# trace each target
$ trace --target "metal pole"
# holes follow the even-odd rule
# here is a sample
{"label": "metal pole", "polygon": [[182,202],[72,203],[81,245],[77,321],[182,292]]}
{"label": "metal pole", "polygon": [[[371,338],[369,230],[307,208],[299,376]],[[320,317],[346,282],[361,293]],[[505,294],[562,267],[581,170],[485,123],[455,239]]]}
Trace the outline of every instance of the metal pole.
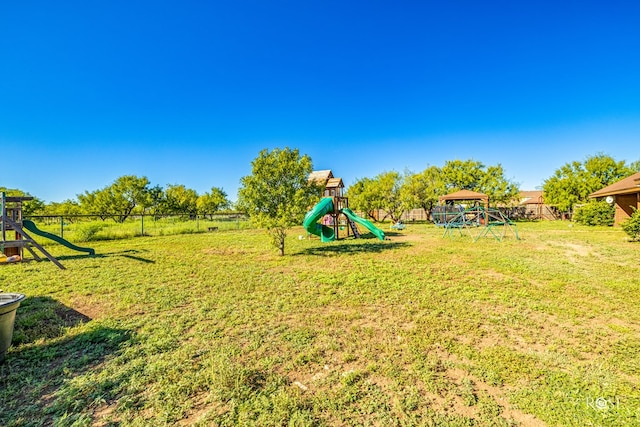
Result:
{"label": "metal pole", "polygon": [[2,223],[1,227],[2,235],[2,242],[6,242],[6,212],[5,199],[6,195],[5,192],[1,192],[1,211],[2,219],[1,217]]}
{"label": "metal pole", "polygon": [[2,221],[2,253],[4,253],[4,244],[7,240],[6,223],[7,215],[7,211],[5,205],[5,197],[6,195],[4,191],[1,193],[2,197],[2,212],[0,212],[0,215],[2,215],[2,218],[0,218]]}

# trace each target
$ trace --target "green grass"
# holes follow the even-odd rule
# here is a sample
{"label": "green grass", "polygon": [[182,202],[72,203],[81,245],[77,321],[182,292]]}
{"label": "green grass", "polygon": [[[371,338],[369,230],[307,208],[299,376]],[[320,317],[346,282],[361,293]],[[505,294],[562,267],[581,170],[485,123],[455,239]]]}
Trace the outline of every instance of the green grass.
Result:
{"label": "green grass", "polygon": [[[108,218],[104,220],[87,218],[75,218],[71,222],[67,217],[61,226],[59,217],[35,218],[36,227],[42,230],[62,237],[73,242],[126,239],[142,236],[156,236],[200,233],[209,232],[209,228],[215,228],[215,231],[226,231],[246,229],[251,228],[250,222],[245,218],[236,218],[232,216],[217,215],[212,219],[208,218],[189,219],[179,216],[155,218],[148,214],[143,220],[140,216],[131,217],[122,223],[116,222],[112,219]],[[49,241],[45,240],[41,243],[46,245]]]}
{"label": "green grass", "polygon": [[390,240],[361,239],[322,243],[317,239],[300,239],[302,228],[289,232],[285,257],[278,256],[265,232],[244,230],[95,242],[96,257],[87,257],[53,244],[46,247],[68,268],[60,271],[48,261],[0,266],[1,289],[28,295],[18,310],[13,344],[0,368],[0,426],[110,426],[207,425],[304,426],[367,425],[387,426],[640,425],[640,285],[639,243],[629,243],[619,228],[569,226],[566,222],[517,224],[521,240],[483,238],[474,243],[468,237],[442,238],[442,230],[428,225],[410,225],[400,233],[388,233]]}

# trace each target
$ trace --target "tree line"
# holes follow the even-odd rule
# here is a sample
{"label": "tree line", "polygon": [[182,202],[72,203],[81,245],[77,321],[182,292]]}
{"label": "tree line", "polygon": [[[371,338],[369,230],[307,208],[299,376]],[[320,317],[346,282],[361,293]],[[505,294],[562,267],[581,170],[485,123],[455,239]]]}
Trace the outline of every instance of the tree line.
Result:
{"label": "tree line", "polygon": [[501,165],[489,166],[474,160],[455,160],[445,162],[444,167],[430,166],[418,173],[408,171],[401,173],[394,171],[384,172],[373,178],[363,178],[358,180],[347,190],[350,206],[357,210],[368,214],[372,219],[376,219],[371,213],[382,209],[392,221],[398,221],[406,211],[416,208],[423,208],[428,218],[434,206],[438,204],[439,197],[460,190],[468,190],[487,194],[493,204],[508,204],[513,202],[520,191],[518,184],[506,178]]}
{"label": "tree line", "polygon": [[[429,215],[440,196],[459,190],[477,191],[488,195],[492,204],[517,204],[518,184],[506,178],[501,164],[488,166],[476,160],[454,160],[445,162],[442,167],[428,166],[421,172],[383,172],[374,177],[361,178],[348,188],[346,193],[352,208],[368,215],[375,210],[384,210],[390,219],[397,221],[405,211],[415,208],[423,208]],[[255,224],[266,229],[272,235],[274,244],[284,255],[284,242],[287,228],[300,224],[305,213],[321,197],[322,189],[307,179],[313,168],[312,159],[295,149],[261,150],[252,163],[252,174],[242,178],[237,203],[233,208],[249,214]],[[233,206],[222,188],[212,187],[211,191],[201,195],[183,185],[152,186],[147,178],[127,174],[104,188],[78,195],[78,201],[68,200],[61,203],[45,204],[37,198],[24,204],[24,215],[70,215],[87,214],[123,222],[130,216],[136,214],[168,215],[172,214],[211,215]],[[596,211],[611,209],[596,201],[589,201],[589,194],[628,176],[640,170],[640,160],[630,163],[616,160],[606,154],[596,154],[581,161],[573,161],[562,166],[542,184],[545,203],[555,207],[561,212],[572,212],[576,205],[586,204]],[[28,195],[20,190],[0,188],[10,195]]]}
{"label": "tree line", "polygon": [[[210,191],[200,195],[194,190],[181,185],[167,185],[165,189],[158,185],[152,187],[148,178],[131,175],[127,175],[118,178],[111,184],[101,189],[93,191],[87,191],[77,196],[77,200],[68,200],[46,204],[36,197],[23,203],[23,212],[24,216],[41,215],[62,216],[91,215],[104,219],[112,219],[118,222],[123,222],[132,215],[146,214],[159,216],[176,214],[199,215],[212,215],[221,211],[229,209],[232,205],[222,188],[212,187]],[[0,190],[12,196],[32,196],[18,189],[8,189],[0,186]]]}
{"label": "tree line", "polygon": [[[382,209],[392,221],[398,221],[403,213],[415,208],[423,208],[428,218],[434,206],[438,204],[439,197],[460,190],[470,190],[488,195],[492,205],[512,206],[518,204],[519,185],[505,177],[501,164],[487,166],[476,160],[455,160],[445,162],[443,167],[429,166],[419,173],[407,172],[402,174],[396,171],[384,172],[372,178],[361,178],[346,190],[350,205],[360,212],[369,213]],[[590,194],[624,178],[640,170],[640,161],[629,163],[625,161],[617,161],[608,155],[599,153],[588,157],[583,161],[572,161],[562,166],[543,182],[542,190],[545,204],[554,207],[559,213],[573,213],[577,206],[588,205],[584,211],[598,211],[613,220],[612,208],[589,198]]]}
{"label": "tree line", "polygon": [[[397,221],[404,212],[415,207],[422,207],[428,214],[437,203],[440,196],[459,190],[470,190],[487,194],[494,205],[500,203],[507,205],[518,203],[519,185],[505,178],[502,165],[488,166],[473,160],[453,160],[445,163],[443,167],[429,166],[423,171],[418,173],[406,172],[402,174],[396,171],[384,172],[372,178],[358,179],[346,192],[351,207],[367,214],[378,209],[384,210],[393,221]],[[241,179],[242,186],[239,191],[238,207],[250,215],[255,224],[266,229],[271,236],[273,245],[284,255],[286,234],[289,227],[300,224],[305,213],[321,196],[323,189],[307,178],[313,170],[311,157],[300,154],[298,150],[285,149],[263,150],[252,163],[252,174]],[[545,202],[554,205],[560,210],[572,210],[577,203],[587,203],[589,194],[640,170],[640,161],[628,164],[624,161],[616,161],[608,155],[599,154],[589,157],[583,162],[572,162],[558,169],[555,174],[544,182],[543,189]]]}

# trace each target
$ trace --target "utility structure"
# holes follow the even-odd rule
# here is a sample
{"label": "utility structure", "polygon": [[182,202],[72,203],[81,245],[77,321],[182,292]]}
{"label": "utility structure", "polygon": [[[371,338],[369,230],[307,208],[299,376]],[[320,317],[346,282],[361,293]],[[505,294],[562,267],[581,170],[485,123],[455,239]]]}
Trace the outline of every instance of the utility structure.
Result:
{"label": "utility structure", "polygon": [[309,233],[320,236],[323,242],[333,241],[340,238],[340,231],[346,230],[346,238],[352,235],[357,238],[362,237],[357,225],[361,225],[369,230],[380,240],[384,240],[384,232],[367,220],[356,215],[349,207],[348,198],[343,195],[344,184],[341,178],[334,177],[331,170],[312,171],[308,179],[320,187],[324,187],[322,200],[305,215],[303,226]]}
{"label": "utility structure", "polygon": [[[502,241],[509,232],[519,241],[516,225],[498,209],[489,208],[489,197],[485,194],[466,190],[463,190],[439,197],[440,206],[435,207],[432,213],[436,225],[445,227],[443,237],[448,236],[453,238],[456,233],[461,236],[466,233],[475,241],[484,236],[493,236],[497,241]],[[456,201],[468,204],[466,208],[460,205],[455,205]]]}
{"label": "utility structure", "polygon": [[[31,238],[29,234],[25,232],[23,227],[22,204],[25,201],[32,200],[34,197],[18,197],[6,196],[6,192],[1,192],[1,225],[0,223],[1,232],[0,251],[7,256],[19,256],[22,260],[24,253],[24,249],[27,249],[35,259],[39,261],[41,259],[34,250],[34,247],[52,262],[61,269],[66,269],[63,265],[40,245]],[[13,239],[10,238],[13,232]]]}

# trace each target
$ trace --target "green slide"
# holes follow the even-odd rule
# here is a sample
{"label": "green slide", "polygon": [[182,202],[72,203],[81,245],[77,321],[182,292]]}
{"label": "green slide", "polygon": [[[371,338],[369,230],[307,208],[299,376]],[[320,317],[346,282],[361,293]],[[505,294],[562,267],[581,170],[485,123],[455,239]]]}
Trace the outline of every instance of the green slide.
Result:
{"label": "green slide", "polygon": [[42,230],[38,229],[34,222],[27,220],[22,221],[23,228],[33,233],[43,237],[47,238],[65,246],[73,250],[82,252],[86,252],[90,255],[95,255],[95,250],[91,248],[86,248],[77,246],[62,238],[53,234],[46,232]]}
{"label": "green slide", "polygon": [[372,223],[366,219],[363,218],[356,215],[350,208],[345,208],[340,211],[343,213],[351,220],[363,226],[373,233],[378,239],[383,240],[385,239],[385,235],[383,231],[378,228]]}
{"label": "green slide", "polygon": [[319,236],[322,242],[327,242],[335,240],[335,233],[333,228],[317,223],[324,215],[333,212],[334,207],[332,198],[328,197],[326,198],[322,198],[319,203],[314,206],[305,216],[303,222],[303,226],[307,232]]}

